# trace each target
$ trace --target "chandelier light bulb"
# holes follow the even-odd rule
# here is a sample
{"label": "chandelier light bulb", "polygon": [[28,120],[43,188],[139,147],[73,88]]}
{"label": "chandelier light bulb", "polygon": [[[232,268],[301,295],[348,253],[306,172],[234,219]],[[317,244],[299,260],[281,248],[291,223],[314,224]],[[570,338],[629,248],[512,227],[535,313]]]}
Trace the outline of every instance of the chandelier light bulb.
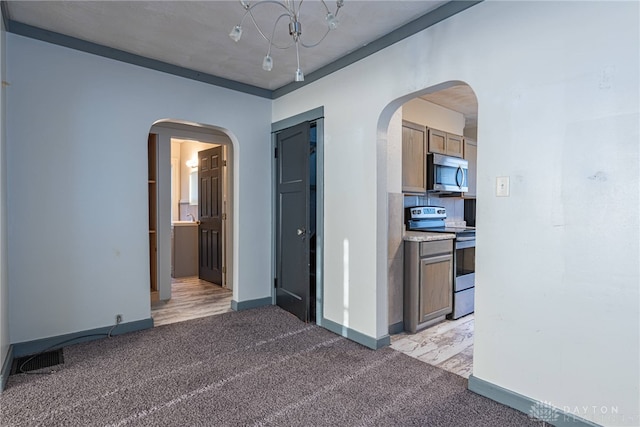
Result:
{"label": "chandelier light bulb", "polygon": [[338,19],[333,13],[329,12],[326,16],[326,22],[330,30],[335,30],[339,25],[339,21]]}
{"label": "chandelier light bulb", "polygon": [[263,58],[262,68],[267,71],[271,71],[273,67],[273,61],[272,57],[268,54]]}
{"label": "chandelier light bulb", "polygon": [[242,29],[239,25],[235,25],[237,26],[234,26],[231,32],[229,33],[229,37],[236,42],[238,42],[240,39],[242,35]]}
{"label": "chandelier light bulb", "polygon": [[304,81],[304,76],[303,71],[299,68],[298,67],[295,73],[295,80],[296,82],[300,82]]}

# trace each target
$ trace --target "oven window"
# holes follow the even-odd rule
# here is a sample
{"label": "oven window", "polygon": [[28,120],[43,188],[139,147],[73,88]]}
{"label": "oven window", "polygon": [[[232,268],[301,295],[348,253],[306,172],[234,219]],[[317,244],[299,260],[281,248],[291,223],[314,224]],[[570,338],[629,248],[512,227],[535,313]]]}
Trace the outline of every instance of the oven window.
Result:
{"label": "oven window", "polygon": [[470,247],[472,248],[456,249],[456,276],[462,276],[467,274],[474,273],[475,269],[475,247]]}

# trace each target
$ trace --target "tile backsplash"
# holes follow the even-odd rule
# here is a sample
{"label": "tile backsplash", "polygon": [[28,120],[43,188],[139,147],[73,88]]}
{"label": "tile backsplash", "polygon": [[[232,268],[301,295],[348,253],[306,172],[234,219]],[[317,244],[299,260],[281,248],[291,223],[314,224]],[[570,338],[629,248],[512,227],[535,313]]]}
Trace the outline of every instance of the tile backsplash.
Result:
{"label": "tile backsplash", "polygon": [[187,215],[190,214],[197,220],[199,219],[198,214],[198,205],[191,205],[188,203],[182,203],[182,201],[179,205],[179,220],[187,221],[192,219]]}

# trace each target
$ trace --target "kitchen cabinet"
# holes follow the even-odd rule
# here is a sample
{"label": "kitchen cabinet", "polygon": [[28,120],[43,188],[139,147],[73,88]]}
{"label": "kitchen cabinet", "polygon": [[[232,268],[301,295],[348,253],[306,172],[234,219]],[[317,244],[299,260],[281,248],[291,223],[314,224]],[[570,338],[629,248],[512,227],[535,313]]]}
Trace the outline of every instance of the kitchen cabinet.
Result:
{"label": "kitchen cabinet", "polygon": [[464,142],[464,138],[458,135],[447,133],[446,154],[451,156],[458,157],[463,157]]}
{"label": "kitchen cabinet", "polygon": [[426,127],[411,122],[403,121],[402,134],[402,193],[418,193],[422,194],[426,193]]}
{"label": "kitchen cabinet", "polygon": [[406,330],[412,333],[444,320],[446,315],[453,311],[453,240],[436,240],[438,241],[422,242],[405,241],[404,314],[404,326]]}
{"label": "kitchen cabinet", "polygon": [[456,157],[463,157],[464,138],[462,136],[445,132],[437,129],[429,128],[428,131],[428,151],[431,153],[436,153]]}
{"label": "kitchen cabinet", "polygon": [[465,137],[464,142],[464,157],[468,162],[468,173],[467,177],[468,183],[468,192],[463,193],[463,197],[468,198],[475,198],[477,193],[477,146],[476,141]]}

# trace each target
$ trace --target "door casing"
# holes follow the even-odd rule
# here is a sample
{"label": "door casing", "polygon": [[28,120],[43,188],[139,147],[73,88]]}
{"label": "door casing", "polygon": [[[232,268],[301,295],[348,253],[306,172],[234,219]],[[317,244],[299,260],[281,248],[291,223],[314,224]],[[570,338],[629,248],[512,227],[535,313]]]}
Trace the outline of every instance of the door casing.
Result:
{"label": "door casing", "polygon": [[[224,148],[224,158],[227,165],[224,169],[224,178],[223,191],[225,195],[226,202],[223,207],[227,219],[224,224],[224,247],[223,251],[225,271],[223,277],[224,286],[230,289],[235,287],[235,279],[233,275],[233,233],[234,223],[233,200],[236,195],[234,194],[233,167],[234,151],[230,136],[221,130],[213,126],[175,121],[160,121],[153,124],[150,132],[159,134],[159,142],[166,150],[167,163],[170,164],[170,138],[189,139],[210,144],[221,144]],[[171,297],[170,253],[171,249],[170,242],[170,198],[170,171],[167,164],[166,179],[158,183],[159,195],[159,221],[169,226],[159,228],[158,243],[158,267],[160,299],[165,300]]]}

